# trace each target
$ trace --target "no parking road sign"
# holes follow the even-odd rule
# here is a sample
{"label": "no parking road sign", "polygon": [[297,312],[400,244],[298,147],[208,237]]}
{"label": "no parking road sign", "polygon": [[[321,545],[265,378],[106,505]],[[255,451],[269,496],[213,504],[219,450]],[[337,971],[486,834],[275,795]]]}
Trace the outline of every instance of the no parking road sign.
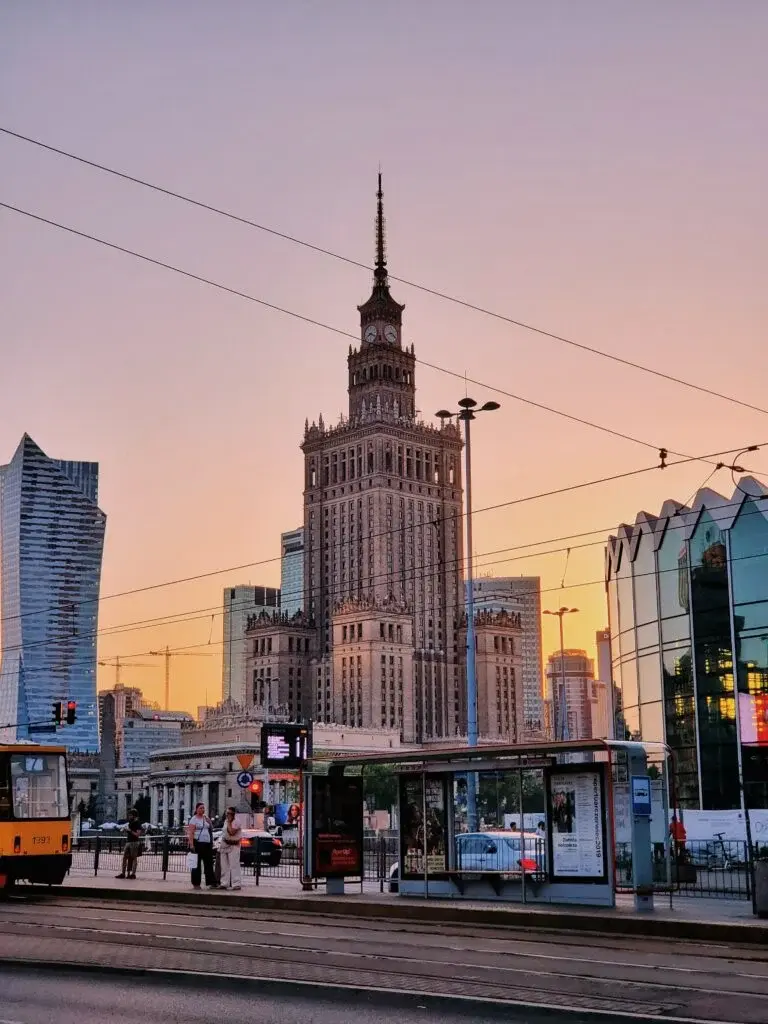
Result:
{"label": "no parking road sign", "polygon": [[254,779],[254,777],[252,773],[248,771],[242,771],[237,776],[236,780],[239,787],[243,789],[248,789]]}

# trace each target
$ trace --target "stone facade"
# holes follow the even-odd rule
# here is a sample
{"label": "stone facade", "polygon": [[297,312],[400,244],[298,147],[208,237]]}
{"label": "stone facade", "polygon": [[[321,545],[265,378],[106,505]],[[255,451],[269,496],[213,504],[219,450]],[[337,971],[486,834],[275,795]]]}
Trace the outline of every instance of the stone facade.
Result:
{"label": "stone facade", "polygon": [[495,612],[481,611],[475,615],[476,649],[476,670],[478,701],[478,732],[485,740],[511,743],[522,742],[525,725],[525,706],[523,686],[522,627],[520,615],[505,611]]}
{"label": "stone facade", "polygon": [[[453,735],[466,729],[464,653],[459,646],[458,626],[461,606],[462,524],[461,434],[452,423],[438,429],[417,420],[414,349],[402,347],[402,306],[390,296],[385,256],[382,196],[379,188],[377,214],[377,248],[373,292],[360,308],[361,344],[348,355],[349,411],[336,426],[327,427],[322,419],[306,425],[302,447],[305,458],[304,521],[305,551],[305,610],[315,629],[315,662],[313,666],[313,718],[324,723],[346,714],[347,724],[357,728],[362,706],[378,724],[383,703],[388,722],[392,720],[390,697],[381,702],[379,661],[373,673],[372,636],[348,637],[344,654],[336,656],[335,644],[353,602],[363,611],[399,606],[404,637],[406,616],[410,618],[411,650],[385,655],[403,659],[402,713],[395,707],[403,738],[411,739],[410,714],[413,707],[413,734],[416,740]],[[355,701],[342,675],[343,659],[355,658]],[[371,664],[372,674],[362,673],[362,693],[357,700],[357,665]]]}

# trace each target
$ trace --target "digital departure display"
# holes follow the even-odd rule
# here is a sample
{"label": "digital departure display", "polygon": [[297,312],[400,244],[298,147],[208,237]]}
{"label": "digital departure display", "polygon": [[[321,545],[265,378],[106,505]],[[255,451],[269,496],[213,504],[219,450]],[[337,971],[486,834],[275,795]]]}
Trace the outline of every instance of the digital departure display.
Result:
{"label": "digital departure display", "polygon": [[307,762],[309,751],[309,732],[307,727],[294,724],[278,724],[271,723],[262,725],[261,738],[261,763],[264,768],[299,769],[303,768]]}

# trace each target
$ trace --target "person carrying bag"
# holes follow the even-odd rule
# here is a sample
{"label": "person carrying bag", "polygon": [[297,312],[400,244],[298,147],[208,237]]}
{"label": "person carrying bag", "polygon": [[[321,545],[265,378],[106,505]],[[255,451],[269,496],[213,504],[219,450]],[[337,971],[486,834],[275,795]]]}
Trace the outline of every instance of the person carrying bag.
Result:
{"label": "person carrying bag", "polygon": [[197,889],[201,888],[201,875],[204,870],[206,886],[210,889],[218,888],[215,876],[213,860],[213,829],[211,820],[205,815],[205,805],[201,802],[196,804],[195,812],[190,818],[187,825],[187,837],[190,851],[187,858],[187,862],[191,872],[191,881],[193,888]]}
{"label": "person carrying bag", "polygon": [[220,850],[221,878],[221,886],[235,890],[241,889],[241,877],[240,850],[242,835],[242,827],[235,821],[236,811],[235,807],[229,807],[226,812],[224,825],[221,837]]}

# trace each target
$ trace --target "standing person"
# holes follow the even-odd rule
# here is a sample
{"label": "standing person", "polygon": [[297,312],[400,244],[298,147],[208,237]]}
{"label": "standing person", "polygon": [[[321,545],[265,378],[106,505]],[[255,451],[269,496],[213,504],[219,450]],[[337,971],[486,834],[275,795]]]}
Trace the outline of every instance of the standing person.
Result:
{"label": "standing person", "polygon": [[220,852],[221,874],[221,886],[235,890],[241,889],[240,847],[242,836],[242,828],[235,820],[236,811],[235,807],[229,807],[226,812],[221,839]]}
{"label": "standing person", "polygon": [[127,837],[123,853],[121,872],[115,877],[123,879],[135,879],[137,863],[141,847],[141,839],[143,832],[137,810],[133,807],[129,812],[127,826]]}
{"label": "standing person", "polygon": [[678,819],[677,814],[673,813],[669,828],[669,833],[674,844],[676,859],[677,864],[684,864],[687,859],[687,852],[686,848],[687,834],[685,827],[682,821]]}
{"label": "standing person", "polygon": [[213,858],[213,830],[212,823],[205,813],[205,806],[202,802],[198,802],[195,807],[195,813],[190,817],[187,827],[187,835],[190,852],[196,853],[198,858],[196,867],[191,871],[191,881],[194,888],[199,889],[201,885],[201,871],[204,870],[206,885],[210,890],[218,887],[215,877]]}

